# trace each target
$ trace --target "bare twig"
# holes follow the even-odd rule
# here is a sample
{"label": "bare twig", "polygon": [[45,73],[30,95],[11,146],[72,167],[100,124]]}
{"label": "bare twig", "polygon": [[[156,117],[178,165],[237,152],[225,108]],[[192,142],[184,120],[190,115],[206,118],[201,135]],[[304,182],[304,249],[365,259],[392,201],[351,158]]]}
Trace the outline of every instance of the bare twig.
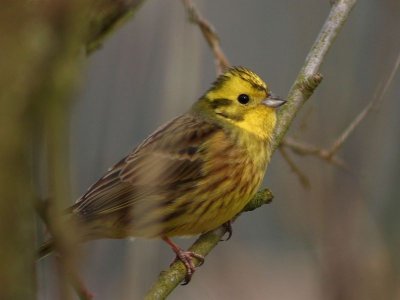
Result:
{"label": "bare twig", "polygon": [[374,94],[373,100],[368,103],[366,107],[362,110],[342,133],[333,143],[331,147],[327,149],[321,149],[315,146],[299,142],[291,138],[285,138],[280,145],[290,148],[297,153],[301,155],[313,155],[338,166],[347,169],[347,168],[343,160],[335,156],[340,149],[354,131],[371,111],[375,107],[379,106],[387,92],[400,65],[400,53],[382,89],[378,88],[378,92]]}
{"label": "bare twig", "polygon": [[297,141],[289,137],[287,137],[282,141],[281,146],[289,148],[299,155],[312,155],[323,160],[331,163],[343,169],[347,170],[347,166],[343,160],[331,154],[329,150],[319,148],[313,145],[307,144],[306,143]]}
{"label": "bare twig", "polygon": [[370,111],[374,104],[374,100],[368,103],[368,104],[356,117],[343,132],[334,142],[332,146],[327,152],[327,159],[330,160],[338,151],[343,145],[350,135],[361,122],[367,115]]}
{"label": "bare twig", "polygon": [[308,100],[312,93],[322,80],[321,76],[318,72],[320,67],[324,60],[325,56],[333,43],[340,30],[343,26],[356,2],[356,0],[338,0],[333,3],[329,14],[323,26],[306,59],[305,62],[289,92],[288,102],[281,111],[279,120],[275,136],[276,140],[274,144],[275,149],[279,145],[296,115],[304,103]]}
{"label": "bare twig", "polygon": [[[343,26],[351,10],[355,4],[357,0],[338,0],[333,3],[330,13],[307,57],[303,67],[297,77],[289,93],[288,99],[288,103],[283,109],[280,114],[273,144],[274,151],[278,147],[294,118],[302,106],[322,80],[322,76],[318,72],[319,68],[323,61],[327,52],[333,43],[338,33]],[[165,299],[179,284],[184,278],[186,271],[182,263],[176,262],[168,269],[160,274],[160,276],[153,286],[146,295],[146,299]],[[219,229],[213,232],[202,235],[195,243],[190,250],[202,255],[206,255],[217,245],[221,238],[225,233],[224,229]],[[184,1],[187,8],[191,1]],[[207,40],[207,35],[203,33],[204,34]]]}
{"label": "bare twig", "polygon": [[386,94],[388,89],[392,83],[395,76],[400,66],[400,52],[399,54],[393,67],[393,68],[390,73],[380,94],[375,103],[375,106],[378,106],[382,103],[383,99]]}
{"label": "bare twig", "polygon": [[310,182],[308,178],[300,169],[292,159],[286,151],[284,147],[280,147],[279,150],[282,156],[288,164],[291,169],[297,176],[300,182],[303,186],[304,188],[309,189],[311,185],[310,186]]}
{"label": "bare twig", "polygon": [[331,156],[335,155],[350,135],[358,126],[365,118],[372,109],[374,107],[380,105],[383,99],[386,94],[388,89],[392,82],[396,73],[397,73],[400,63],[400,54],[399,54],[395,63],[387,79],[383,88],[374,98],[356,117],[353,121],[336,140],[329,151],[329,155]]}
{"label": "bare twig", "polygon": [[219,37],[211,24],[206,19],[202,17],[200,13],[197,9],[194,4],[191,0],[182,0],[183,4],[186,9],[189,16],[190,21],[198,25],[203,35],[211,49],[214,55],[217,75],[222,73],[229,68],[230,64],[220,45]]}

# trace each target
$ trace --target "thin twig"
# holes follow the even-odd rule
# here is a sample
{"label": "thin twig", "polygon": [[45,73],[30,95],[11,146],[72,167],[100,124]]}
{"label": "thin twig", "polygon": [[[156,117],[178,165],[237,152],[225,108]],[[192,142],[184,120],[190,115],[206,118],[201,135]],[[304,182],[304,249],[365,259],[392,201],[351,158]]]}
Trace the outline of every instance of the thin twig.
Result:
{"label": "thin twig", "polygon": [[292,159],[288,153],[286,151],[284,147],[280,147],[279,150],[282,156],[285,160],[291,169],[297,176],[300,182],[303,186],[304,188],[309,189],[311,185],[309,180],[308,178],[301,170]]}
{"label": "thin twig", "polygon": [[217,75],[222,73],[229,68],[230,64],[220,45],[219,37],[213,27],[208,20],[205,19],[200,13],[194,4],[191,0],[182,0],[184,6],[189,16],[190,21],[198,25],[201,31],[209,46],[213,52],[215,60],[216,71]]}
{"label": "thin twig", "polygon": [[328,150],[319,148],[313,145],[302,142],[297,141],[292,138],[288,137],[282,141],[281,146],[289,148],[296,153],[300,155],[312,155],[323,160],[333,164],[345,170],[348,170],[348,168],[343,160],[335,156],[332,156]]}
{"label": "thin twig", "polygon": [[354,120],[335,141],[329,151],[329,156],[334,156],[351,134],[365,118],[369,113],[373,107],[380,105],[382,101],[388,90],[388,89],[392,82],[396,73],[397,73],[400,63],[400,54],[399,54],[395,63],[387,79],[383,88],[378,95],[376,95],[372,101],[368,103],[368,104],[357,116]]}
{"label": "thin twig", "polygon": [[400,52],[399,54],[393,68],[390,74],[387,79],[380,95],[375,103],[375,106],[379,106],[383,100],[385,95],[386,95],[388,89],[392,83],[395,76],[400,66]]}
{"label": "thin twig", "polygon": [[400,53],[382,89],[378,87],[373,99],[367,105],[354,119],[344,131],[339,136],[328,149],[322,149],[312,145],[299,142],[287,137],[282,141],[281,145],[290,148],[297,153],[301,155],[313,155],[324,160],[332,163],[342,168],[347,169],[346,165],[343,160],[335,156],[340,149],[354,131],[371,111],[375,107],[379,106],[382,102],[400,66]]}
{"label": "thin twig", "polygon": [[[357,0],[339,0],[334,2],[328,17],[324,24],[318,37],[311,49],[307,57],[304,65],[297,77],[289,93],[288,102],[282,110],[279,116],[275,138],[272,146],[274,150],[278,147],[297,113],[305,102],[311,95],[323,78],[318,72],[327,52],[333,43],[338,33],[343,26],[351,10],[355,4]],[[165,299],[179,284],[183,279],[187,271],[180,262],[176,262],[168,269],[160,274],[160,276],[146,295],[146,299]],[[206,255],[216,246],[225,233],[224,229],[219,229],[213,232],[202,235],[193,245],[190,249],[201,255]],[[183,0],[186,7],[192,2],[188,0]],[[205,36],[208,42],[207,36],[203,33]]]}
{"label": "thin twig", "polygon": [[355,129],[362,121],[367,115],[370,111],[374,104],[374,100],[368,103],[368,104],[356,117],[343,132],[334,142],[332,146],[327,152],[328,152],[327,159],[330,160],[338,151],[343,145],[350,135]]}
{"label": "thin twig", "polygon": [[325,56],[332,45],[335,39],[348,17],[357,0],[338,0],[333,3],[329,14],[318,36],[306,58],[305,62],[289,92],[288,102],[281,111],[275,137],[274,148],[278,147],[283,138],[296,115],[303,105],[309,98],[322,79],[322,76],[318,72],[324,60]]}

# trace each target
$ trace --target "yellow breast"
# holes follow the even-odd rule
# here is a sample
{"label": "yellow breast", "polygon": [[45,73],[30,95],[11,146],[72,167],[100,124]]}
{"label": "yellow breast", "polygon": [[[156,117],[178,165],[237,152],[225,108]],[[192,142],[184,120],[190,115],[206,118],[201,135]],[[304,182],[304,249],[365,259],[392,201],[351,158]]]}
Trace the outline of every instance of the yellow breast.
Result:
{"label": "yellow breast", "polygon": [[195,235],[212,230],[235,217],[243,208],[258,190],[264,176],[267,157],[267,150],[264,142],[257,138],[250,144],[253,146],[245,148],[230,137],[221,131],[212,138],[206,147],[207,151],[207,164],[204,169],[204,179],[198,183],[197,187],[193,192],[183,196],[177,203],[185,202],[190,203],[187,207],[186,214],[180,218],[181,223],[171,226],[172,230],[166,233],[167,236]]}

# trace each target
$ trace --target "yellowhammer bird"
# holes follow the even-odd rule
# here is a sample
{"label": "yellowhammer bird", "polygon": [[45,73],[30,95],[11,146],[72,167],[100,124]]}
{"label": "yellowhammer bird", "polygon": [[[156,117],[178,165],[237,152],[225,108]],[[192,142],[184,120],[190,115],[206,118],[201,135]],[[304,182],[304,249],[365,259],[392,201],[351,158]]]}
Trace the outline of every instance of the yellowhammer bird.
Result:
{"label": "yellowhammer bird", "polygon": [[[187,268],[186,283],[194,272],[193,256],[203,261],[201,256],[182,249],[169,239],[174,236],[192,236],[212,230],[228,222],[240,212],[257,191],[262,181],[271,153],[271,141],[276,122],[275,109],[286,102],[272,95],[269,89],[262,79],[250,70],[242,67],[235,67],[218,77],[211,87],[192,107],[188,112],[174,119],[158,129],[127,156],[110,169],[69,209],[69,214],[75,219],[82,234],[82,240],[136,237],[153,238],[160,237],[170,245],[172,249]],[[53,244],[50,240],[40,250],[39,256],[43,256],[52,251]]]}

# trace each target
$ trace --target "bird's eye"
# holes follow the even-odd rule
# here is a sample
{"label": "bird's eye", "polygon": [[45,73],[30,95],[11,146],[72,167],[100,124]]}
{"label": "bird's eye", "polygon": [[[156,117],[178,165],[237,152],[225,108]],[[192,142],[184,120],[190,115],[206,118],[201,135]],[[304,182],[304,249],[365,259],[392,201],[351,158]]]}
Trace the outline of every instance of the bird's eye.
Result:
{"label": "bird's eye", "polygon": [[237,99],[238,99],[239,103],[243,104],[247,104],[249,101],[250,100],[248,95],[246,94],[240,94]]}

